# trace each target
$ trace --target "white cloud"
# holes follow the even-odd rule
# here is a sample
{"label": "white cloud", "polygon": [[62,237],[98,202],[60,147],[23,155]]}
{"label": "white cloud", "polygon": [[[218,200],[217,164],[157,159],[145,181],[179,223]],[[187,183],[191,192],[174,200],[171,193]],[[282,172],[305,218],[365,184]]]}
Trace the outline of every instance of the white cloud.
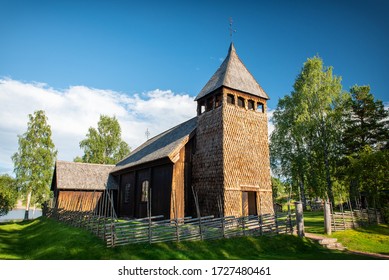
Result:
{"label": "white cloud", "polygon": [[[116,116],[121,126],[123,139],[134,149],[146,140],[145,130],[148,129],[152,137],[196,115],[196,104],[193,100],[194,98],[186,94],[177,94],[169,90],[155,90],[131,96],[116,91],[90,88],[83,86],[73,86],[62,90],[54,89],[43,83],[30,83],[7,79],[0,79],[0,174],[6,172],[11,174],[13,167],[11,156],[17,151],[18,145],[17,135],[23,134],[27,130],[28,115],[37,110],[44,110],[53,133],[53,140],[59,153],[58,159],[72,161],[75,156],[83,154],[79,147],[79,142],[84,139],[89,127],[96,127],[100,114]],[[268,130],[269,136],[274,129],[272,121],[274,110],[268,109]]]}
{"label": "white cloud", "polygon": [[270,140],[271,133],[274,131],[275,127],[272,120],[274,112],[276,111],[273,109],[268,108],[267,114],[268,120],[268,135]]}
{"label": "white cloud", "polygon": [[100,114],[116,116],[122,128],[122,137],[133,149],[146,140],[145,132],[148,128],[151,137],[196,115],[196,106],[192,96],[185,94],[176,94],[169,90],[164,91],[158,89],[148,92],[131,96],[119,92],[89,88],[84,86],[75,86],[62,90],[54,89],[43,83],[29,83],[8,79],[0,79],[0,173],[12,172],[13,166],[11,159],[12,154],[16,152],[18,147],[18,140],[17,135],[23,134],[27,128],[28,115],[37,110],[44,110],[52,129],[53,140],[59,153],[57,158],[71,161],[76,155],[83,155],[79,147],[79,142],[84,139],[89,127],[96,127]]}

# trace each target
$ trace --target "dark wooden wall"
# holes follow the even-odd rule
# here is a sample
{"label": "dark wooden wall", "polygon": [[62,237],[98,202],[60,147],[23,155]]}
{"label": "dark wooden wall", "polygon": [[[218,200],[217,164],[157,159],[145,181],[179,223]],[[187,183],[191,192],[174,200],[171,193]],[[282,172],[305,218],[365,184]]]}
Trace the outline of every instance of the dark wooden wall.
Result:
{"label": "dark wooden wall", "polygon": [[[142,169],[130,171],[120,174],[120,184],[117,212],[119,217],[136,218],[147,217],[148,202],[141,202],[142,192],[142,184],[145,180],[149,181],[149,197],[151,196],[151,216],[163,215],[166,219],[170,218],[171,196],[172,177],[173,169],[173,164],[166,163],[161,165],[146,167]],[[125,188],[130,184],[130,189]]]}
{"label": "dark wooden wall", "polygon": [[152,199],[152,215],[163,215],[165,219],[170,219],[171,198],[172,178],[173,168],[173,164],[166,164],[164,165],[156,166],[152,168],[152,176],[151,185],[152,189],[151,193]]}
{"label": "dark wooden wall", "polygon": [[135,208],[134,209],[135,193],[135,172],[131,172],[121,175],[121,177],[118,204],[118,215],[122,217],[133,217]]}

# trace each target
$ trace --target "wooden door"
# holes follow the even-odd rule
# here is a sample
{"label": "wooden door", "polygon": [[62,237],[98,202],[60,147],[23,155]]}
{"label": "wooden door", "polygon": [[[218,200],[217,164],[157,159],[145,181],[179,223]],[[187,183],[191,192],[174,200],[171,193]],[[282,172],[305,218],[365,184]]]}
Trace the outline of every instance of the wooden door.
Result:
{"label": "wooden door", "polygon": [[256,192],[248,191],[243,191],[242,194],[242,216],[257,215],[257,209],[256,196]]}
{"label": "wooden door", "polygon": [[248,192],[248,215],[257,215],[257,209],[256,196],[256,192]]}

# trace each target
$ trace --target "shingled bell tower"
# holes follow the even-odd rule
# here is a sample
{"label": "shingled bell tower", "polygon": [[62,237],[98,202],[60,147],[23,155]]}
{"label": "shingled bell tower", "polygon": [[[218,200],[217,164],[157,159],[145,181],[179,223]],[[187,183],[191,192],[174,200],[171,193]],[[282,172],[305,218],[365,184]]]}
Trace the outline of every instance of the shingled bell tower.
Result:
{"label": "shingled bell tower", "polygon": [[209,215],[219,216],[221,207],[223,215],[244,216],[255,214],[273,213],[268,138],[268,127],[266,109],[266,102],[269,98],[239,58],[232,42],[227,56],[219,68],[196,97],[198,121],[196,133],[196,148],[193,156],[192,183],[194,190],[197,194],[202,216]]}

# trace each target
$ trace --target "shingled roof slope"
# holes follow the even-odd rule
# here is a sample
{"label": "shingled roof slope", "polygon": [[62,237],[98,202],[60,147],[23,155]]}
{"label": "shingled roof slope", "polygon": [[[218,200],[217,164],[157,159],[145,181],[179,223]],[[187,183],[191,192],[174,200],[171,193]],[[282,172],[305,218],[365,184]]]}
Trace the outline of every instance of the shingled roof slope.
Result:
{"label": "shingled roof slope", "polygon": [[113,171],[114,172],[131,167],[164,158],[170,158],[173,162],[173,158],[175,155],[188,141],[192,132],[196,129],[197,125],[197,117],[195,117],[170,129],[150,139],[136,149],[126,158],[117,164]]}
{"label": "shingled roof slope", "polygon": [[55,167],[53,178],[52,187],[50,188],[64,189],[89,190],[94,190],[117,189],[117,185],[110,173],[115,166],[112,165],[81,163],[61,161],[57,161]]}
{"label": "shingled roof slope", "polygon": [[267,99],[269,99],[268,95],[265,92],[245,66],[238,56],[235,49],[233,43],[231,43],[227,56],[219,68],[203,88],[200,92],[195,99],[195,101],[203,97],[222,86],[228,87],[260,97]]}

